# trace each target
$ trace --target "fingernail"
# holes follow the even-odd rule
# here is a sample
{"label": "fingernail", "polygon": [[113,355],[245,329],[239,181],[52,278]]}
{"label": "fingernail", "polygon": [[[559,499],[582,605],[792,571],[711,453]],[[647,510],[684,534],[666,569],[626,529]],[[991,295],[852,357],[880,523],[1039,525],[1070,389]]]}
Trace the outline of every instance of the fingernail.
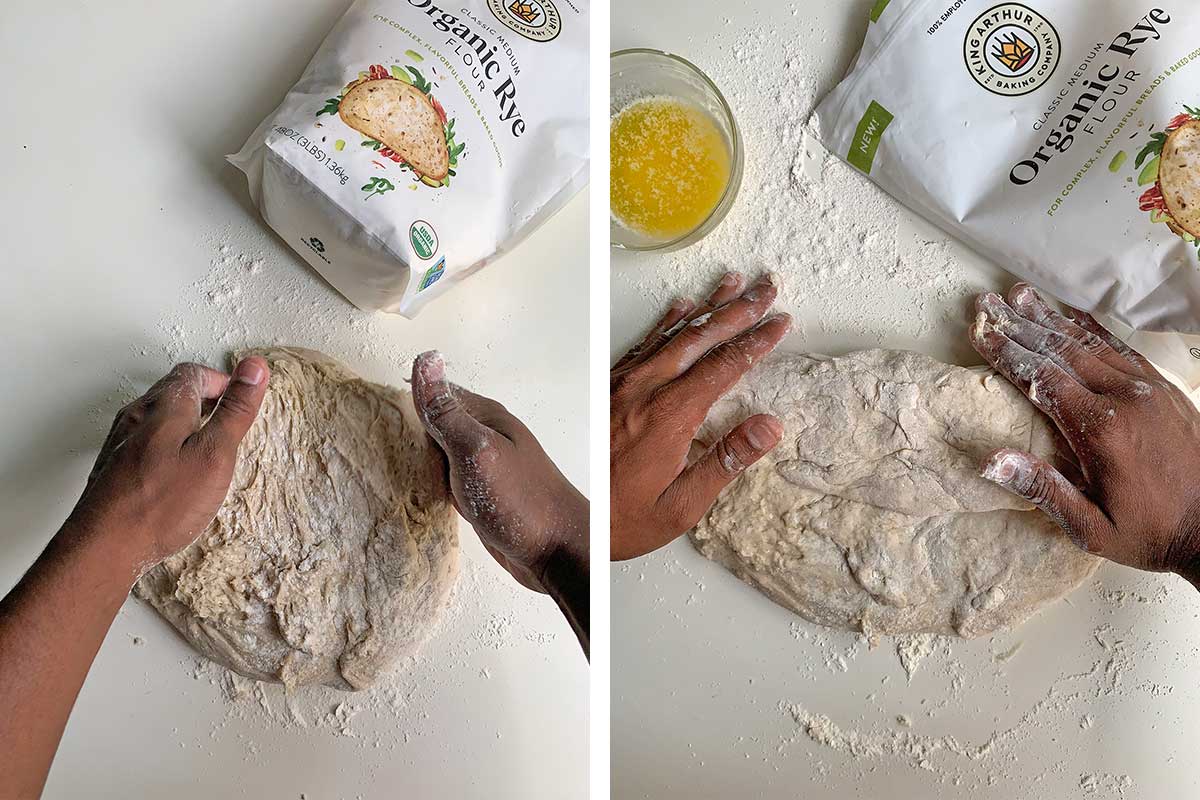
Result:
{"label": "fingernail", "polygon": [[987,292],[980,295],[979,298],[980,304],[984,306],[994,306],[1000,303],[1003,303],[1003,298],[998,294],[994,292]]}
{"label": "fingernail", "polygon": [[986,334],[996,331],[996,327],[992,323],[987,313],[981,310],[977,315],[975,322],[970,329],[970,336],[973,341],[982,342],[986,342]]}
{"label": "fingernail", "polygon": [[445,364],[443,356],[439,351],[431,350],[419,355],[416,360],[417,369],[425,382],[436,383],[444,381],[445,371]]}
{"label": "fingernail", "polygon": [[786,331],[790,331],[794,322],[793,317],[787,313],[778,313],[769,317],[766,322],[770,323],[777,322],[783,322],[786,327]]}
{"label": "fingernail", "polygon": [[1033,289],[1027,285],[1018,289],[1013,296],[1013,302],[1017,305],[1024,307],[1033,304],[1035,297],[1035,293]]}
{"label": "fingernail", "polygon": [[720,286],[725,287],[731,287],[738,284],[740,277],[736,272],[729,271],[731,272],[726,272],[720,281]]}
{"label": "fingernail", "polygon": [[744,293],[743,298],[752,302],[757,301],[762,298],[764,290],[775,285],[769,273],[765,273],[758,278],[748,291]]}
{"label": "fingernail", "polygon": [[998,321],[1006,314],[1012,313],[1003,297],[995,293],[988,293],[981,296],[978,308],[987,319],[994,321]]}
{"label": "fingernail", "polygon": [[240,362],[235,369],[234,376],[235,380],[240,383],[252,386],[257,386],[262,382],[264,375],[264,368],[256,361],[252,361],[247,359]]}
{"label": "fingernail", "polygon": [[768,271],[763,274],[760,278],[760,282],[773,286],[777,284],[777,277],[774,272]]}
{"label": "fingernail", "polygon": [[691,307],[691,302],[683,298],[677,298],[671,302],[670,311],[674,314],[685,314]]}
{"label": "fingernail", "polygon": [[746,437],[749,444],[758,452],[763,452],[771,449],[778,444],[783,434],[782,425],[772,417],[754,420],[746,429]]}
{"label": "fingernail", "polygon": [[992,482],[1004,485],[1012,482],[1017,473],[1017,464],[1014,456],[1009,453],[998,453],[986,464],[981,473],[981,477]]}

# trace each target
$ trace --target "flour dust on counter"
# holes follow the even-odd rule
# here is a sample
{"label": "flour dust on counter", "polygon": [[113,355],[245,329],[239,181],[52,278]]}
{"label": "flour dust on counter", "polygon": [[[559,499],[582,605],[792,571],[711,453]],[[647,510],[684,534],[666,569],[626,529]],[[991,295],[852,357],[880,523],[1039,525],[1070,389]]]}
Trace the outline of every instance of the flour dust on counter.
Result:
{"label": "flour dust on counter", "polygon": [[[199,236],[194,247],[209,254],[209,268],[203,276],[183,288],[178,304],[167,310],[139,344],[130,346],[132,356],[145,365],[136,377],[127,372],[116,375],[116,387],[89,409],[89,416],[99,427],[173,365],[186,360],[221,366],[231,351],[265,345],[302,345],[334,355],[367,380],[396,383],[408,379],[410,365],[421,349],[399,347],[388,333],[396,323],[348,304],[310,270],[300,267],[292,257],[282,253],[269,232],[251,224],[228,224]],[[456,360],[453,365],[457,382],[470,386],[484,370],[492,344],[481,341],[479,354],[467,360]],[[469,324],[464,312],[462,324]]]}
{"label": "flour dust on counter", "polygon": [[[916,703],[919,713],[896,713],[897,698],[887,692],[890,676],[885,676],[878,692],[869,693],[857,718],[839,719],[815,709],[816,700],[780,699],[777,709],[794,728],[777,740],[776,755],[784,759],[804,755],[814,762],[813,782],[831,790],[883,769],[905,769],[924,776],[930,792],[952,788],[964,791],[1011,787],[1013,792],[1057,778],[1078,786],[1085,797],[1136,798],[1136,779],[1121,771],[1072,772],[1071,760],[1062,758],[1062,747],[1086,747],[1089,740],[1107,735],[1096,722],[1099,716],[1114,724],[1128,704],[1152,708],[1164,727],[1178,711],[1169,700],[1176,692],[1172,686],[1142,677],[1164,670],[1164,654],[1176,659],[1200,657],[1200,645],[1185,653],[1161,654],[1154,645],[1161,640],[1152,627],[1162,623],[1162,606],[1172,602],[1179,607],[1184,587],[1168,576],[1139,576],[1135,585],[1111,588],[1097,580],[1091,588],[1098,617],[1111,616],[1113,620],[1081,632],[1079,645],[1066,644],[1063,651],[1082,650],[1081,668],[1066,667],[1043,689],[1020,686],[1008,663],[1020,657],[1022,639],[1016,634],[993,636],[986,651],[949,637],[911,637],[908,642],[921,648],[933,681],[924,683],[925,695]],[[1003,712],[973,735],[955,732],[954,712],[978,703],[980,693],[1007,698]],[[828,641],[828,634],[803,633],[795,638],[807,642]],[[863,638],[868,650],[880,645],[879,637]],[[1030,694],[1024,705],[1013,698],[1022,691]],[[1147,617],[1130,619],[1130,609],[1143,611]]]}
{"label": "flour dust on counter", "polygon": [[789,28],[743,32],[732,26],[693,52],[699,64],[722,87],[739,121],[746,155],[743,188],[733,209],[718,229],[696,245],[669,255],[641,256],[631,267],[638,294],[645,298],[646,314],[655,313],[676,297],[702,298],[725,270],[772,271],[780,277],[779,310],[811,309],[812,315],[796,314],[795,337],[851,331],[871,345],[886,345],[900,337],[917,339],[958,318],[958,301],[984,289],[971,283],[942,235],[902,223],[905,212],[881,190],[839,160],[827,154],[814,137],[809,121],[826,78],[820,63]]}
{"label": "flour dust on counter", "polygon": [[[1054,610],[1057,620],[971,641],[949,636],[867,636],[767,614],[756,621],[754,639],[778,651],[787,665],[782,676],[773,676],[769,658],[741,653],[736,666],[700,670],[701,692],[753,712],[722,723],[724,732],[709,746],[687,744],[693,770],[723,769],[718,747],[747,762],[759,796],[878,798],[869,787],[885,773],[908,788],[896,796],[947,796],[1026,797],[1037,786],[1041,795],[1122,798],[1149,797],[1143,763],[1136,755],[1095,764],[1087,755],[1119,733],[1130,717],[1143,717],[1165,732],[1185,722],[1188,704],[1200,702],[1195,690],[1173,684],[1171,673],[1200,659],[1200,634],[1188,634],[1186,646],[1168,646],[1166,631],[1200,614],[1200,599],[1178,578],[1109,567]],[[633,606],[659,609],[649,635],[660,641],[676,636],[692,643],[700,663],[721,665],[722,640],[714,616],[744,627],[747,616],[728,607],[726,593],[712,593],[713,565],[667,549],[638,562],[617,565],[613,571],[637,598]],[[689,703],[683,686],[669,689],[672,703]],[[1154,763],[1174,764],[1180,754],[1169,750]],[[1055,654],[1051,664],[1037,663],[1049,649]],[[716,719],[724,713],[719,706],[704,712]],[[665,586],[687,602],[671,602]],[[776,649],[780,632],[788,645]]]}
{"label": "flour dust on counter", "polygon": [[[182,305],[159,320],[156,333],[166,364],[188,359],[218,364],[232,350],[264,344],[300,343],[336,355],[358,372],[361,364],[387,363],[407,368],[418,351],[397,348],[386,334],[389,325],[378,314],[362,311],[348,304],[311,271],[298,266],[292,257],[281,255],[268,234],[256,228],[231,225],[203,236],[197,244],[211,253],[209,272],[185,289]],[[458,380],[470,382],[485,362],[481,359],[473,364],[455,364],[455,369],[467,369]],[[139,348],[139,355],[150,355],[149,349]],[[376,378],[368,372],[359,372],[369,379]]]}
{"label": "flour dust on counter", "polygon": [[[180,748],[189,748],[217,760],[217,750],[235,739],[246,763],[254,763],[268,755],[284,756],[299,745],[335,740],[353,753],[386,755],[388,762],[405,759],[406,747],[419,741],[454,741],[450,733],[471,720],[446,719],[438,701],[448,693],[462,693],[471,684],[486,689],[498,667],[495,657],[508,648],[524,648],[535,658],[541,649],[556,642],[558,634],[529,628],[521,619],[537,598],[471,561],[465,562],[445,614],[434,624],[428,644],[419,654],[407,657],[400,667],[370,688],[352,694],[316,684],[293,692],[280,684],[262,682],[240,675],[208,659],[189,657],[179,665],[195,683],[194,700],[214,706],[217,713],[207,732],[190,737],[175,729]],[[481,740],[503,740],[505,732],[503,723],[482,731],[479,719],[470,726]],[[383,763],[360,757],[339,766],[338,770],[378,771]],[[148,692],[161,679],[146,675]],[[447,746],[447,761],[453,755]]]}

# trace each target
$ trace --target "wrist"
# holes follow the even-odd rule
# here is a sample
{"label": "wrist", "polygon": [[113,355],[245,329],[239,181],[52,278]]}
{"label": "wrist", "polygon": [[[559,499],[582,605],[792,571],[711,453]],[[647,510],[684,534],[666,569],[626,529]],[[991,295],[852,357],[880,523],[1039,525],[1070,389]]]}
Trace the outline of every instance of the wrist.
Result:
{"label": "wrist", "polygon": [[587,654],[589,650],[590,630],[590,558],[588,528],[588,508],[585,501],[580,514],[564,535],[557,537],[559,543],[547,558],[541,571],[540,581],[543,588],[555,602],[563,613]]}
{"label": "wrist", "polygon": [[78,518],[73,514],[51,541],[46,550],[46,556],[72,561],[88,578],[89,583],[99,590],[123,595],[128,593],[147,567],[145,555],[137,546],[142,539],[136,534],[135,525],[94,518]]}
{"label": "wrist", "polygon": [[1180,566],[1173,571],[1193,585],[1198,590],[1200,590],[1200,558],[1196,558]]}
{"label": "wrist", "polygon": [[1184,520],[1169,549],[1168,555],[1171,571],[1179,575],[1200,589],[1200,501],[1191,503],[1184,516]]}
{"label": "wrist", "polygon": [[553,543],[536,571],[540,582],[549,590],[551,584],[557,580],[570,579],[582,573],[586,581],[590,562],[590,540],[588,535],[590,519],[590,508],[587,500],[580,496],[579,500],[558,527],[548,532],[545,539]]}
{"label": "wrist", "polygon": [[573,541],[562,543],[551,552],[544,563],[540,577],[542,583],[549,592],[554,587],[582,580],[586,582],[589,573],[590,557],[586,541],[581,545]]}

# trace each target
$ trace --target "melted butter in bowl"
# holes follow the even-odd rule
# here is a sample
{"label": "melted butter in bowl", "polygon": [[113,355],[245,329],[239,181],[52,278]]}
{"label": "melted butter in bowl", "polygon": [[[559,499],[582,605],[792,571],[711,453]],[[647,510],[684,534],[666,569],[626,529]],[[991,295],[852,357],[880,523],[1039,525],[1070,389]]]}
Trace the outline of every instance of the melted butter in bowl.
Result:
{"label": "melted butter in bowl", "polygon": [[699,241],[716,228],[732,206],[741,182],[743,156],[741,139],[731,110],[716,86],[690,62],[673,55],[653,50],[640,49],[615,52],[611,57],[610,136],[610,241],[614,247],[643,251],[675,251]]}
{"label": "melted butter in bowl", "polygon": [[699,228],[718,206],[728,185],[731,172],[732,156],[726,139],[712,115],[694,104],[671,97],[647,97],[634,101],[613,117],[610,126],[611,180],[610,206],[613,217],[620,223],[650,238],[668,240],[684,236]]}

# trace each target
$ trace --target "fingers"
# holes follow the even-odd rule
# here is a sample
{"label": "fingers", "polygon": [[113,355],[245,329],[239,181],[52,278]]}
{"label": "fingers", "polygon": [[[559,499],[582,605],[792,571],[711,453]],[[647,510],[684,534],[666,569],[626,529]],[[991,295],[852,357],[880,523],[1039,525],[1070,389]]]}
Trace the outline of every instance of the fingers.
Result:
{"label": "fingers", "polygon": [[643,340],[622,357],[614,366],[612,371],[614,376],[642,363],[652,356],[668,343],[674,334],[677,325],[685,320],[690,322],[696,318],[712,311],[736,298],[745,288],[745,278],[740,272],[726,272],[720,280],[716,288],[701,306],[697,307],[692,301],[682,298],[676,299],[663,317]]}
{"label": "fingers", "polygon": [[709,313],[731,302],[743,293],[746,287],[746,279],[743,274],[731,271],[722,276],[718,285],[702,305],[691,312],[688,317],[689,322],[699,317]]}
{"label": "fingers", "polygon": [[1045,355],[1030,350],[1016,342],[1007,335],[1013,328],[1007,319],[990,315],[987,308],[990,301],[986,294],[978,300],[979,316],[969,332],[974,347],[993,367],[1024,392],[1037,407],[1053,418],[1073,445],[1074,420],[1081,415],[1093,413],[1097,398],[1073,377],[1067,374],[1059,364]]}
{"label": "fingers", "polygon": [[727,434],[693,464],[683,471],[662,496],[666,508],[673,509],[677,517],[676,521],[686,529],[692,528],[714,503],[722,490],[749,467],[775,448],[783,437],[783,426],[779,420],[769,415],[757,415],[746,420]]}
{"label": "fingers", "polygon": [[176,365],[172,370],[149,389],[141,400],[144,418],[155,423],[158,429],[177,438],[177,444],[199,429],[202,423],[202,409],[204,401],[219,398],[228,386],[230,375],[197,363],[182,363]]}
{"label": "fingers", "polygon": [[791,329],[792,319],[788,314],[777,314],[738,336],[717,346],[709,352],[684,375],[660,391],[658,400],[668,407],[676,408],[689,415],[697,428],[707,414],[712,405],[737,384],[750,369],[778,346]]}
{"label": "fingers", "polygon": [[687,317],[696,308],[690,300],[680,298],[674,301],[666,313],[640,343],[636,345],[613,366],[613,373],[619,373],[645,361],[670,340],[669,334],[676,325]]}
{"label": "fingers", "polygon": [[1107,544],[1114,539],[1116,528],[1105,513],[1047,462],[1030,454],[1010,449],[1001,449],[992,454],[984,464],[981,476],[1031,503],[1060,525],[1076,545],[1093,554],[1102,555]]}
{"label": "fingers", "polygon": [[1113,350],[1119,354],[1132,370],[1134,374],[1140,377],[1162,378],[1155,367],[1143,356],[1118,337],[1113,334],[1097,321],[1091,315],[1077,309],[1066,307],[1066,313],[1073,323],[1082,329],[1095,335],[1107,343]]}
{"label": "fingers", "polygon": [[419,416],[429,434],[454,462],[472,457],[482,450],[493,434],[487,427],[471,416],[458,393],[446,380],[444,358],[436,351],[430,351],[417,356],[413,365],[412,382],[414,401]]}
{"label": "fingers", "polygon": [[501,403],[490,398],[474,393],[451,383],[451,390],[460,400],[471,416],[485,426],[501,434],[511,441],[518,442],[531,441],[536,444],[536,439],[523,422],[506,409]]}
{"label": "fingers", "polygon": [[226,386],[218,398],[216,408],[203,427],[191,435],[186,444],[232,462],[236,455],[238,447],[257,416],[268,387],[269,369],[266,360],[259,356],[251,356],[238,363],[231,376],[226,376]]}
{"label": "fingers", "polygon": [[[987,323],[1027,351],[1043,356],[1052,361],[1080,385],[1095,393],[1103,393],[1129,384],[1129,376],[1094,356],[1080,340],[1069,334],[1035,322],[1022,315],[997,294],[988,293],[979,296],[976,304],[977,312],[985,317]],[[1013,292],[1024,301],[1023,309],[1031,316],[1039,312],[1030,302],[1031,289],[1028,293]],[[1107,346],[1093,337],[1089,337],[1107,350]],[[1063,318],[1063,323],[1073,328],[1073,324]],[[1080,336],[1087,335],[1079,331]]]}
{"label": "fingers", "polygon": [[1127,388],[1130,377],[1141,377],[1140,369],[1109,343],[1108,339],[1116,339],[1106,332],[1106,338],[1080,326],[1054,309],[1027,283],[1017,283],[1009,293],[1009,304],[1013,311],[1038,329],[1054,332],[1047,346],[1057,346],[1062,360],[1071,365],[1093,391],[1121,390]]}
{"label": "fingers", "polygon": [[768,312],[777,295],[777,289],[770,275],[764,275],[740,296],[707,314],[695,318],[681,330],[654,356],[646,362],[645,367],[654,386],[660,386],[676,379],[688,371],[712,349],[748,331],[758,324]]}

